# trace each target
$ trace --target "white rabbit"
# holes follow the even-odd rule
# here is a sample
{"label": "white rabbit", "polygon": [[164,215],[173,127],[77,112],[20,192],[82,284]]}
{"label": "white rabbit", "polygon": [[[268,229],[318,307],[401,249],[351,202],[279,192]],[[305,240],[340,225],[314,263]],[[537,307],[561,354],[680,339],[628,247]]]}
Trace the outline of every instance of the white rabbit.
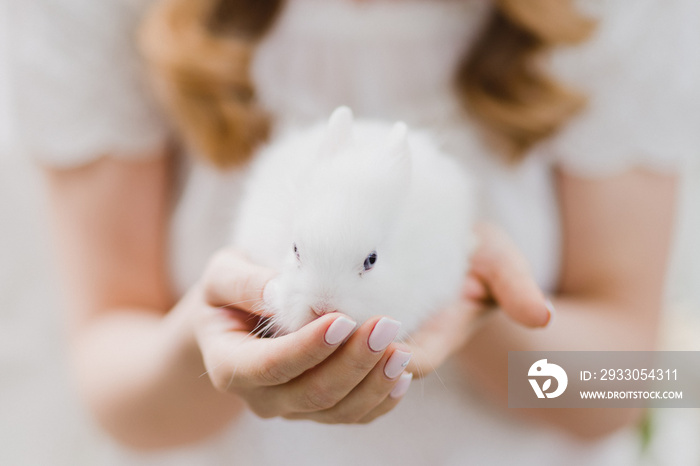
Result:
{"label": "white rabbit", "polygon": [[427,134],[415,132],[408,134],[406,124],[367,120],[353,121],[352,111],[342,106],[332,114],[329,123],[290,133],[261,150],[253,164],[233,237],[233,245],[245,252],[252,261],[281,271],[265,288],[264,307],[274,314],[270,326],[277,334],[295,331],[318,316],[338,310],[360,323],[374,315],[388,315],[402,322],[404,331],[411,332],[429,315],[457,298],[468,266],[468,257],[473,241],[471,230],[475,201],[472,190],[473,182],[457,163],[444,154]]}

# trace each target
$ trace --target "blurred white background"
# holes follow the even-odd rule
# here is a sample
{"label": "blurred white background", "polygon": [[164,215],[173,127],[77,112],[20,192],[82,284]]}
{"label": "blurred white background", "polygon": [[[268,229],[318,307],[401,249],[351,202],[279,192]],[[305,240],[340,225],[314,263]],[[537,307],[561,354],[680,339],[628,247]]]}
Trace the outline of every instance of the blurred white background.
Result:
{"label": "blurred white background", "polygon": [[0,159],[0,449],[0,464],[8,465],[25,464],[89,464],[90,445],[94,444],[91,427],[70,384],[64,354],[65,344],[62,333],[60,301],[56,276],[51,261],[44,200],[39,173],[27,162],[3,153]]}
{"label": "blurred white background", "polygon": [[[0,465],[63,465],[94,464],[100,449],[106,444],[82,407],[72,387],[65,357],[65,341],[63,337],[58,280],[52,260],[45,200],[40,172],[32,163],[7,150],[12,123],[5,113],[11,98],[8,87],[2,80],[6,78],[0,69],[0,94],[0,112]],[[0,3],[0,63],[7,41],[2,40],[4,3]]]}

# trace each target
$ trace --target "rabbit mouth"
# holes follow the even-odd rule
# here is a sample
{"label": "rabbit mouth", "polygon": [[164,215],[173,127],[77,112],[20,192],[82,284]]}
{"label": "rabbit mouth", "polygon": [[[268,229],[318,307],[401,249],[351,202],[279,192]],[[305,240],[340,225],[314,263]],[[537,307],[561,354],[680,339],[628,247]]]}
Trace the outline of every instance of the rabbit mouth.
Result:
{"label": "rabbit mouth", "polygon": [[335,307],[329,303],[325,302],[321,302],[310,306],[313,313],[320,317],[326,314],[331,313],[336,311]]}

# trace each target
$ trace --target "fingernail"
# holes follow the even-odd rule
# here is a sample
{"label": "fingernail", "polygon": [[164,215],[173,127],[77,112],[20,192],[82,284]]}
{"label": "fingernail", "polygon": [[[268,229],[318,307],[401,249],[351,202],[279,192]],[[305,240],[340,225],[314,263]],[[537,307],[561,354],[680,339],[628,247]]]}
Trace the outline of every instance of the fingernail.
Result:
{"label": "fingernail", "polygon": [[369,337],[368,343],[371,350],[377,352],[384,350],[394,339],[397,336],[401,323],[399,322],[385,317],[378,321]]}
{"label": "fingernail", "polygon": [[399,380],[390,393],[388,397],[395,399],[400,398],[407,392],[413,377],[413,373],[404,373]]}
{"label": "fingernail", "polygon": [[547,326],[551,324],[556,313],[555,309],[552,303],[548,298],[545,302],[545,306],[549,314],[549,318],[547,322],[546,321],[545,326]]}
{"label": "fingernail", "polygon": [[408,353],[396,349],[385,365],[384,372],[388,378],[393,379],[397,377],[402,373],[412,357],[412,353]]}
{"label": "fingernail", "polygon": [[325,334],[325,340],[327,344],[334,345],[338,344],[345,340],[353,331],[356,327],[356,323],[353,321],[345,317],[339,317],[330,325]]}
{"label": "fingernail", "polygon": [[465,298],[470,299],[478,299],[482,297],[483,293],[483,287],[472,277],[468,277],[465,281],[462,288],[462,294]]}

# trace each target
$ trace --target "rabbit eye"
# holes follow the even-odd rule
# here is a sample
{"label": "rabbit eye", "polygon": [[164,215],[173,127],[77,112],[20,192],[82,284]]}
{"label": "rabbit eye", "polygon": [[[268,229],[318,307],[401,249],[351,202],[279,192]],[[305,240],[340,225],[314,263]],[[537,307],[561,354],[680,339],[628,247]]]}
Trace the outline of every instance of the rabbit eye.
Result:
{"label": "rabbit eye", "polygon": [[377,253],[374,251],[368,255],[364,262],[364,270],[367,271],[373,268],[376,262],[377,258]]}
{"label": "rabbit eye", "polygon": [[298,251],[297,245],[294,242],[293,246],[293,250],[295,255],[298,261],[299,260],[300,262],[300,255]]}

